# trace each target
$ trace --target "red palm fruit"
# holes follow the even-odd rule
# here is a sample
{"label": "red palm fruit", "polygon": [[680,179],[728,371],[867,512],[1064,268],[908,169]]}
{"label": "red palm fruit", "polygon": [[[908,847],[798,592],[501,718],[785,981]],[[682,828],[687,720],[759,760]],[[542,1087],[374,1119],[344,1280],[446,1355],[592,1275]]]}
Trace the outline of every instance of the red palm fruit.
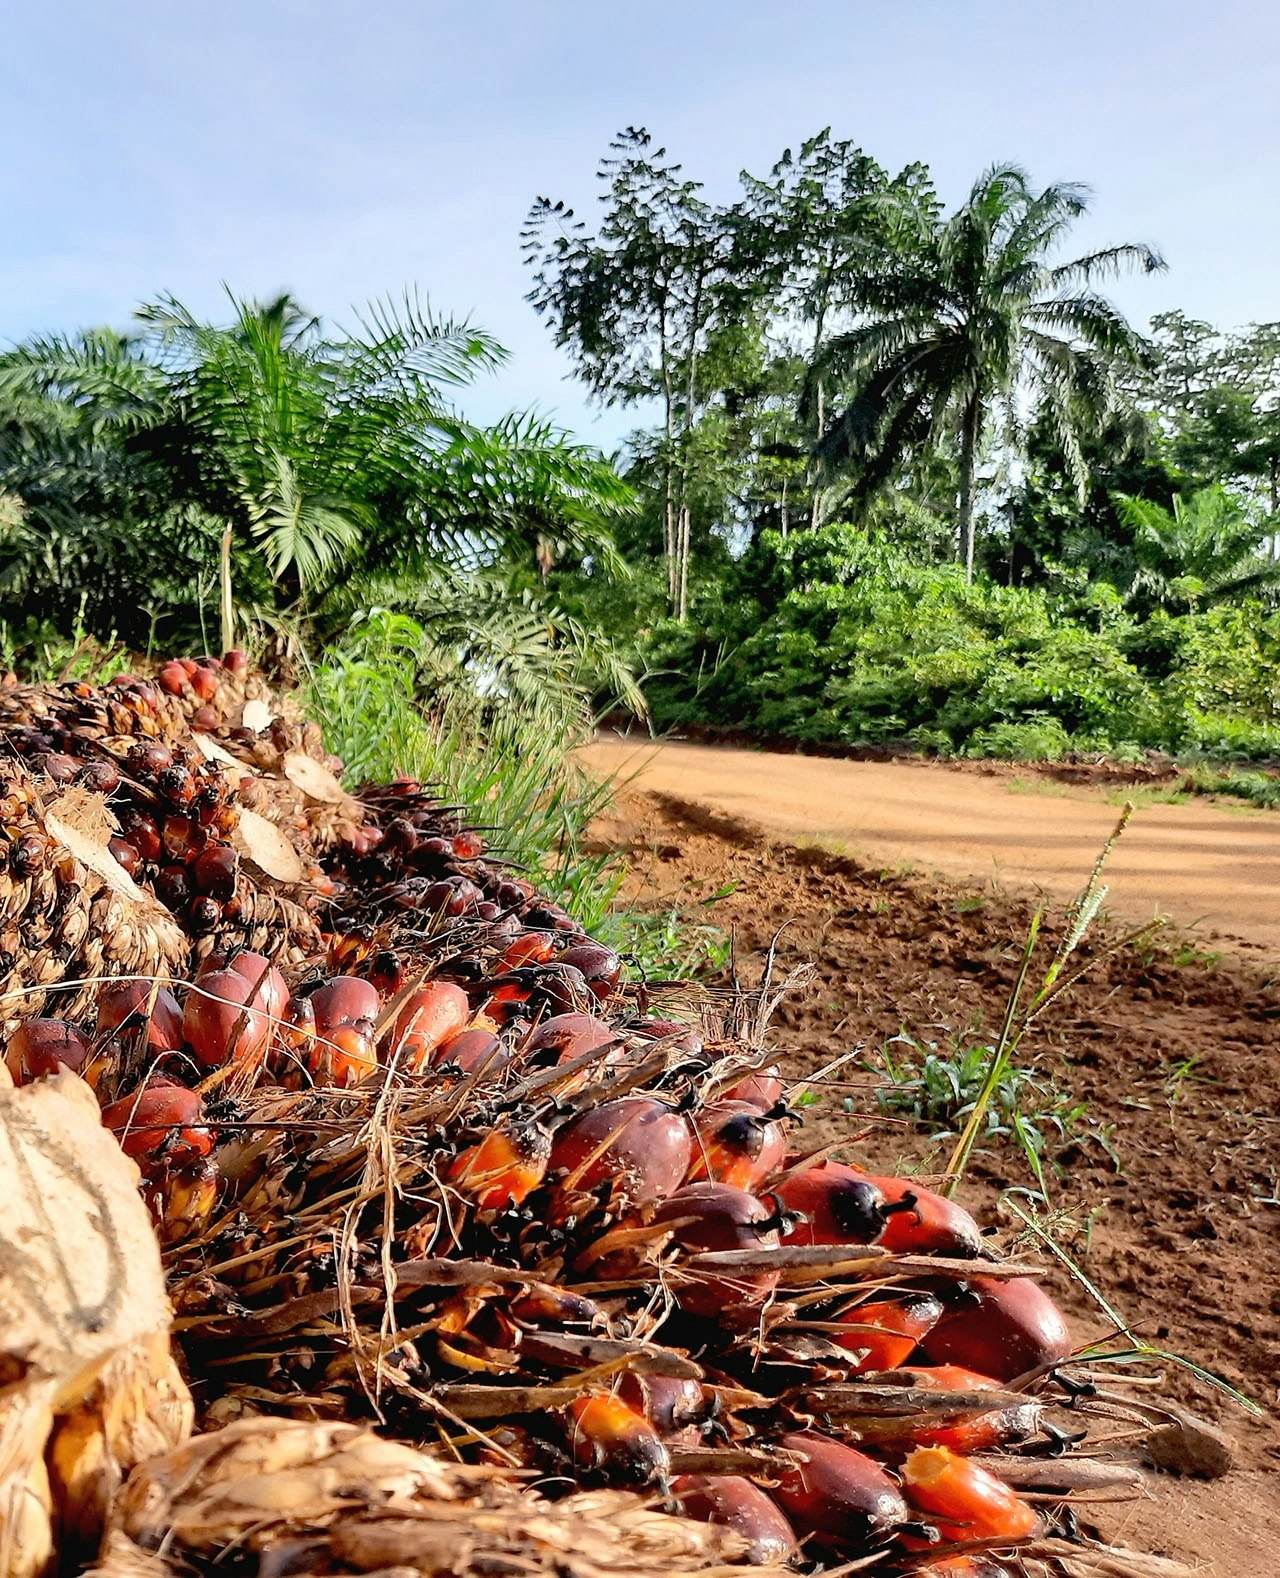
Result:
{"label": "red palm fruit", "polygon": [[192,870],[195,886],[200,892],[220,901],[226,901],[234,895],[238,868],[238,854],[231,845],[214,843],[202,850],[193,863]]}
{"label": "red palm fruit", "polygon": [[384,1038],[382,1049],[385,1060],[408,1072],[419,1072],[443,1043],[463,1029],[472,1015],[466,992],[455,983],[436,980],[427,983],[412,994],[401,1009],[389,1034]]}
{"label": "red palm fruit", "polygon": [[[290,997],[288,986],[282,974],[264,954],[246,950],[237,950],[227,954],[224,967],[242,976],[254,988],[256,997],[269,1015],[278,1019],[284,1012]],[[211,961],[203,965],[201,972],[213,967]]]}
{"label": "red palm fruit", "polygon": [[540,963],[550,960],[554,953],[555,943],[551,933],[540,931],[523,931],[510,942],[498,956],[496,963],[500,970],[513,970],[529,964]]}
{"label": "red palm fruit", "polygon": [[464,1030],[445,1041],[436,1049],[431,1058],[431,1066],[435,1068],[455,1068],[465,1075],[481,1072],[494,1076],[511,1061],[511,1052],[493,1032],[479,1028]]}
{"label": "red palm fruit", "polygon": [[610,1483],[636,1485],[646,1484],[667,1475],[671,1463],[667,1449],[652,1425],[614,1395],[577,1399],[569,1408],[571,1420],[570,1443],[574,1459],[581,1468],[598,1474]]}
{"label": "red palm fruit", "polygon": [[[778,1215],[755,1196],[726,1184],[707,1182],[684,1185],[657,1207],[653,1221],[673,1225],[673,1242],[689,1253],[747,1250],[769,1251],[779,1245]],[[737,1308],[749,1309],[766,1301],[777,1286],[778,1271],[755,1270],[705,1277],[681,1287],[678,1298],[681,1307],[697,1315],[722,1317]]]}
{"label": "red palm fruit", "polygon": [[606,1022],[586,1014],[573,1012],[556,1015],[545,1020],[531,1033],[522,1050],[528,1058],[535,1061],[564,1063],[616,1040],[616,1031]]}
{"label": "red palm fruit", "polygon": [[685,1516],[727,1527],[748,1542],[743,1559],[753,1565],[784,1566],[796,1548],[795,1534],[782,1511],[766,1492],[749,1480],[738,1476],[684,1475],[673,1480],[672,1490]]}
{"label": "red palm fruit", "polygon": [[99,1035],[122,1035],[134,1028],[146,1027],[146,1045],[151,1052],[169,1052],[178,1050],[184,1042],[183,1011],[174,995],[165,987],[155,987],[145,980],[107,981],[99,990],[97,1029]]}
{"label": "red palm fruit", "polygon": [[600,1104],[562,1128],[554,1138],[549,1168],[564,1172],[563,1188],[588,1192],[602,1185],[611,1185],[616,1195],[634,1205],[663,1200],[679,1187],[689,1168],[693,1142],[688,1121],[664,1102],[651,1097],[631,1096]]}
{"label": "red palm fruit", "polygon": [[239,674],[245,672],[248,667],[248,654],[242,649],[231,649],[224,653],[222,659],[224,669],[231,674]]}
{"label": "red palm fruit", "polygon": [[350,1025],[364,1022],[371,1026],[376,1022],[381,1006],[377,990],[369,980],[349,975],[337,975],[310,994],[318,1037],[326,1037],[340,1025]]}
{"label": "red palm fruit", "polygon": [[558,956],[558,962],[578,969],[582,974],[592,995],[602,1002],[608,999],[619,983],[622,966],[620,958],[613,950],[595,942],[584,942],[570,947]]}
{"label": "red palm fruit", "polygon": [[449,1168],[449,1180],[483,1210],[499,1210],[520,1204],[542,1181],[546,1173],[551,1146],[549,1134],[531,1123],[518,1129],[491,1131],[477,1144],[462,1152]]}
{"label": "red palm fruit", "polygon": [[890,1214],[878,1243],[897,1253],[927,1253],[969,1258],[984,1254],[985,1247],[978,1224],[968,1212],[945,1197],[904,1178],[866,1175],[890,1203],[910,1203],[911,1209]]}
{"label": "red palm fruit", "polygon": [[218,688],[217,672],[210,667],[198,666],[190,676],[190,684],[197,697],[203,702],[210,702],[216,697]]}
{"label": "red palm fruit", "polygon": [[[1029,1398],[980,1414],[973,1414],[949,1424],[906,1433],[900,1445],[943,1446],[964,1455],[996,1449],[1034,1436],[1040,1428],[1041,1406],[1037,1399]],[[908,1369],[895,1369],[879,1378],[883,1384],[898,1384],[939,1391],[978,1392],[1003,1389],[1002,1382],[958,1366],[946,1365],[937,1367],[913,1366]],[[877,1436],[884,1445],[889,1438]]]}
{"label": "red palm fruit", "polygon": [[108,1105],[102,1112],[102,1121],[117,1137],[125,1154],[140,1162],[145,1169],[161,1164],[181,1164],[209,1155],[214,1147],[213,1135],[204,1123],[202,1102],[198,1094],[161,1075],[152,1074],[140,1088]]}
{"label": "red palm fruit", "polygon": [[11,1035],[5,1055],[6,1064],[16,1084],[23,1084],[26,1080],[55,1074],[64,1068],[79,1073],[89,1057],[89,1045],[76,1028],[64,1020],[53,1018],[35,1018],[20,1024]]}
{"label": "red palm fruit", "polygon": [[478,859],[484,852],[485,843],[482,837],[473,831],[463,830],[453,837],[450,841],[452,852],[458,859],[469,861]]}
{"label": "red palm fruit", "polygon": [[963,1284],[955,1303],[923,1339],[920,1352],[932,1363],[959,1365],[1006,1382],[1066,1359],[1071,1353],[1071,1337],[1060,1310],[1033,1280],[1023,1278],[1004,1280],[976,1277]]}
{"label": "red palm fruit", "polygon": [[156,677],[160,688],[170,695],[181,696],[189,687],[188,675],[179,662],[171,661],[162,666]]}
{"label": "red palm fruit", "polygon": [[198,670],[199,665],[196,659],[192,657],[186,657],[173,660],[183,671],[185,675],[189,678]]}
{"label": "red palm fruit", "polygon": [[266,1005],[267,993],[232,968],[203,972],[189,988],[183,1019],[184,1035],[198,1061],[207,1068],[217,1068],[227,1063],[246,1064],[260,1059],[265,1053],[272,1031],[271,1017]]}
{"label": "red palm fruit", "polygon": [[893,1368],[907,1360],[925,1335],[943,1315],[943,1304],[933,1294],[922,1293],[905,1293],[896,1299],[861,1304],[839,1316],[840,1323],[851,1328],[848,1335],[832,1334],[832,1341],[852,1352],[861,1354],[852,1367],[852,1374]]}
{"label": "red palm fruit", "polygon": [[702,1386],[697,1380],[644,1374],[629,1369],[621,1376],[617,1388],[617,1396],[650,1422],[663,1438],[680,1437],[695,1445],[702,1439],[697,1427],[708,1418],[706,1395]]}
{"label": "red palm fruit", "polygon": [[311,1044],[308,1061],[314,1077],[320,1084],[345,1088],[360,1084],[378,1070],[379,1063],[372,1031],[361,1023],[342,1023],[331,1027],[325,1034],[318,1034]]}
{"label": "red palm fruit", "polygon": [[716,1103],[702,1109],[695,1118],[696,1141],[688,1182],[711,1178],[750,1191],[776,1171],[786,1156],[786,1135],[782,1124],[765,1118],[758,1110],[746,1103]]}
{"label": "red palm fruit", "polygon": [[109,852],[130,878],[136,876],[141,864],[141,857],[134,845],[121,836],[112,836],[108,842]]}
{"label": "red palm fruit", "polygon": [[94,792],[110,796],[118,789],[121,781],[118,766],[112,761],[98,758],[84,763],[79,770],[79,781]]}
{"label": "red palm fruit", "polygon": [[162,846],[171,860],[184,863],[194,859],[207,842],[207,835],[195,820],[187,816],[171,814],[163,817],[162,830]]}
{"label": "red palm fruit", "polygon": [[808,1461],[801,1467],[783,1469],[773,1494],[799,1535],[812,1536],[817,1544],[837,1547],[844,1558],[865,1555],[885,1544],[909,1517],[909,1510],[897,1485],[877,1462],[851,1447],[812,1430],[785,1434],[778,1444],[786,1450],[804,1454]]}
{"label": "red palm fruit", "polygon": [[212,733],[218,728],[222,720],[219,711],[213,706],[206,704],[200,707],[193,713],[191,721],[193,729],[203,733]]}
{"label": "red palm fruit", "polygon": [[1039,1532],[1042,1523],[1037,1513],[1004,1482],[979,1465],[942,1447],[919,1447],[906,1458],[902,1471],[905,1489],[913,1504],[928,1514],[945,1541],[1030,1539]]}
{"label": "red palm fruit", "polygon": [[783,1180],[776,1192],[786,1208],[801,1218],[784,1236],[784,1242],[805,1245],[868,1244],[878,1240],[885,1227],[884,1198],[879,1188],[864,1175],[838,1162],[827,1162]]}
{"label": "red palm fruit", "polygon": [[778,1065],[773,1065],[743,1078],[723,1093],[719,1099],[726,1102],[742,1102],[765,1112],[770,1111],[782,1101],[784,1088]]}

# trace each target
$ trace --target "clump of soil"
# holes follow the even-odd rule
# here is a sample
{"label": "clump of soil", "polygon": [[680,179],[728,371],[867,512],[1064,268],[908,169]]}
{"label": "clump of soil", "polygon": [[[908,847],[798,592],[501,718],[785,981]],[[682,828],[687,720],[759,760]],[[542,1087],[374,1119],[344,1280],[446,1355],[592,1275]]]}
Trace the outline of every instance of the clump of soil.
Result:
{"label": "clump of soil", "polygon": [[[1107,953],[1120,930],[1103,919],[1074,956],[1094,967],[1029,1035],[1021,1050],[1062,1090],[1087,1106],[1086,1122],[1105,1132],[1121,1163],[1118,1172],[1102,1147],[1086,1141],[1064,1149],[1052,1190],[1067,1240],[1096,1282],[1145,1339],[1191,1358],[1272,1409],[1280,1371],[1280,974],[1228,955],[1211,960],[1173,940]],[[784,999],[774,1018],[771,1041],[796,1077],[860,1046],[874,1063],[877,1049],[902,1031],[944,1047],[951,1036],[988,1041],[997,1035],[1035,909],[1032,899],[984,888],[871,870],[850,858],[775,842],[753,827],[671,796],[625,793],[597,829],[601,843],[625,851],[631,870],[625,898],[637,907],[681,908],[732,933],[737,973],[750,983],[774,947],[778,976],[806,961],[816,970],[811,986]],[[907,1130],[877,1120],[872,1080],[850,1072],[846,1099],[828,1093],[805,1127],[816,1144],[872,1126],[857,1148],[877,1165],[907,1159],[941,1168],[947,1147],[930,1148]],[[1221,1395],[1171,1373],[1174,1394],[1239,1435],[1247,1455],[1280,1461],[1280,1432],[1269,1420],[1256,1424]],[[996,1190],[1035,1182],[1016,1146],[980,1153],[961,1193],[989,1211]],[[1082,1289],[1060,1280],[1057,1289],[1083,1331],[1100,1334],[1107,1325]],[[1061,915],[1046,917],[1042,968],[1061,932]],[[701,902],[729,887],[709,912]]]}

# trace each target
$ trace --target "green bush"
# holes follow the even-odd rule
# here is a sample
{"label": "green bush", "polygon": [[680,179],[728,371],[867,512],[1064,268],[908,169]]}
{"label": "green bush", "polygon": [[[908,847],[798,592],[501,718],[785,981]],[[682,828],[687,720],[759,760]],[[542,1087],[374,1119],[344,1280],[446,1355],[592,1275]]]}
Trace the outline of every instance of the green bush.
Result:
{"label": "green bush", "polygon": [[1280,753],[1280,701],[1273,682],[1280,658],[1280,617],[1257,604],[1223,606],[1198,615],[1134,617],[1111,590],[1066,583],[1061,591],[1003,587],[981,579],[968,586],[957,566],[922,564],[846,525],[788,536],[766,533],[736,565],[701,628],[663,623],[640,642],[644,660],[656,673],[646,689],[656,720],[665,726],[699,720],[812,742],[912,745],[939,753],[1050,759],[1078,750],[1122,752],[1130,757],[1147,748],[1260,758]]}

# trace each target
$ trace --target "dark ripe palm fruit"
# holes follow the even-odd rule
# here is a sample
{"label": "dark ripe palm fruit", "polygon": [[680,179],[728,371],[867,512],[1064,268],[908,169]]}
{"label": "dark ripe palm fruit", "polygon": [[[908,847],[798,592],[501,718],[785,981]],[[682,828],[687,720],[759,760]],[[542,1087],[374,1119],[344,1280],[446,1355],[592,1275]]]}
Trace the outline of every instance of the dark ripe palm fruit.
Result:
{"label": "dark ripe palm fruit", "polygon": [[232,674],[242,674],[248,669],[248,654],[242,649],[231,649],[223,654],[222,662],[226,671]]}
{"label": "dark ripe palm fruit", "polygon": [[183,1011],[174,995],[167,988],[155,986],[145,979],[105,982],[99,991],[97,1029],[98,1036],[112,1035],[123,1038],[132,1033],[141,1034],[145,1027],[147,1048],[152,1052],[174,1052],[184,1044]]}
{"label": "dark ripe palm fruit", "polygon": [[769,1119],[747,1103],[716,1103],[703,1108],[695,1117],[695,1141],[693,1157],[688,1176],[690,1182],[707,1179],[725,1182],[750,1192],[783,1164],[786,1152],[786,1131],[780,1122]]}
{"label": "dark ripe palm fruit", "polygon": [[[779,1245],[778,1213],[751,1194],[723,1183],[707,1182],[684,1185],[658,1206],[652,1220],[673,1225],[673,1242],[688,1254],[733,1251],[767,1251]],[[703,1276],[680,1287],[677,1299],[682,1308],[696,1315],[725,1318],[738,1309],[752,1309],[767,1300],[778,1284],[779,1271],[755,1269]]]}
{"label": "dark ripe palm fruit", "polygon": [[927,1514],[945,1542],[1031,1539],[1042,1529],[1039,1515],[1002,1480],[979,1465],[942,1447],[919,1447],[906,1458],[902,1470],[905,1489],[913,1504]]}
{"label": "dark ripe palm fruit", "polygon": [[411,995],[400,1011],[386,1040],[384,1049],[389,1062],[394,1059],[398,1067],[407,1072],[419,1072],[442,1044],[463,1029],[472,1015],[466,992],[455,983],[436,980],[427,983]]}
{"label": "dark ripe palm fruit", "polygon": [[225,908],[216,900],[209,896],[201,896],[194,898],[187,911],[187,929],[192,935],[201,936],[211,932],[221,924]]}
{"label": "dark ripe palm fruit", "polygon": [[79,781],[94,792],[109,795],[113,794],[119,787],[121,780],[119,770],[113,762],[105,759],[94,759],[83,764],[79,773]]}
{"label": "dark ripe palm fruit", "polygon": [[431,1057],[431,1067],[441,1069],[455,1069],[463,1075],[482,1073],[494,1076],[510,1063],[513,1054],[493,1031],[480,1028],[464,1029],[438,1046]]}
{"label": "dark ripe palm fruit", "polygon": [[162,771],[173,765],[173,753],[168,747],[156,742],[134,744],[128,752],[125,761],[125,766],[130,775],[145,782],[154,781]]}
{"label": "dark ripe palm fruit", "polygon": [[485,843],[479,834],[469,830],[463,830],[451,839],[451,852],[459,859],[467,861],[477,860],[484,852]]}
{"label": "dark ripe palm fruit", "polygon": [[337,975],[309,995],[315,1018],[317,1034],[324,1038],[339,1026],[366,1023],[371,1027],[377,1020],[381,1007],[377,989],[367,979],[349,975]]}
{"label": "dark ripe palm fruit", "polygon": [[909,1359],[920,1341],[943,1315],[943,1304],[934,1294],[923,1292],[905,1292],[890,1300],[872,1300],[855,1306],[838,1317],[840,1323],[850,1328],[848,1335],[830,1334],[831,1340],[858,1356],[851,1370],[856,1374],[893,1368]]}
{"label": "dark ripe palm fruit", "polygon": [[43,870],[48,860],[49,848],[46,839],[41,835],[32,833],[19,838],[11,846],[9,852],[9,865],[13,876],[21,880],[35,875]]}
{"label": "dark ripe palm fruit", "polygon": [[124,1152],[149,1171],[160,1165],[189,1163],[212,1153],[215,1138],[204,1122],[203,1102],[197,1093],[161,1075],[153,1074],[136,1090],[103,1108],[102,1123],[116,1135]]}
{"label": "dark ripe palm fruit", "polygon": [[218,729],[221,722],[221,715],[214,706],[206,704],[200,707],[193,713],[191,722],[194,730],[204,733],[211,733]]}
{"label": "dark ripe palm fruit", "polygon": [[75,781],[79,775],[81,765],[74,757],[58,752],[51,752],[45,754],[37,763],[38,768],[57,785],[66,785]]}
{"label": "dark ripe palm fruit", "polygon": [[189,810],[201,786],[187,767],[176,762],[156,777],[156,791],[171,805],[181,810]]}
{"label": "dark ripe palm fruit", "polygon": [[545,1177],[551,1146],[550,1136],[535,1124],[526,1124],[517,1128],[492,1130],[477,1144],[460,1153],[449,1169],[449,1181],[483,1210],[502,1210],[522,1203]]}
{"label": "dark ripe palm fruit", "polygon": [[782,1100],[784,1089],[779,1066],[774,1065],[745,1077],[722,1093],[721,1100],[744,1102],[764,1112],[772,1111]]}
{"label": "dark ripe palm fruit", "polygon": [[77,1073],[82,1070],[89,1056],[89,1044],[76,1028],[64,1020],[53,1018],[39,1018],[26,1021],[16,1028],[9,1039],[5,1060],[15,1083],[22,1084],[27,1080],[55,1074],[64,1068]]}
{"label": "dark ripe palm fruit", "polygon": [[151,814],[127,809],[121,817],[121,833],[134,847],[143,861],[154,863],[161,859],[164,849],[157,822]]}
{"label": "dark ripe palm fruit", "polygon": [[586,942],[569,947],[558,956],[557,963],[572,967],[580,971],[592,995],[602,1002],[607,1000],[619,983],[622,965],[619,956],[612,950],[598,943]]}
{"label": "dark ripe palm fruit", "polygon": [[121,836],[112,836],[108,842],[108,849],[112,856],[129,877],[136,876],[141,864],[141,857],[135,847]]}
{"label": "dark ripe palm fruit", "polygon": [[695,1379],[643,1374],[628,1369],[618,1381],[617,1396],[651,1423],[663,1438],[679,1438],[682,1443],[696,1445],[701,1441],[700,1427],[710,1416],[706,1396],[702,1384]]}
{"label": "dark ripe palm fruit", "polygon": [[866,1175],[869,1182],[879,1188],[887,1202],[909,1204],[911,1209],[890,1213],[878,1243],[896,1253],[927,1253],[966,1258],[982,1255],[985,1248],[978,1224],[968,1212],[943,1196],[916,1184],[910,1179]]}
{"label": "dark ripe palm fruit", "polygon": [[911,1514],[900,1490],[881,1465],[855,1449],[813,1430],[785,1434],[778,1443],[785,1450],[804,1454],[808,1461],[803,1466],[781,1470],[773,1493],[800,1537],[812,1536],[817,1544],[838,1549],[842,1557],[850,1558],[869,1554],[886,1543]]}
{"label": "dark ripe palm fruit", "polygon": [[269,992],[260,986],[256,991],[252,983],[233,968],[203,972],[189,988],[184,1013],[184,1036],[198,1061],[206,1068],[217,1068],[227,1063],[246,1064],[259,1060],[265,1053],[272,1032],[272,1020],[266,1008]]}
{"label": "dark ripe palm fruit", "polygon": [[781,1566],[786,1564],[796,1547],[795,1534],[782,1511],[766,1492],[749,1480],[739,1476],[683,1475],[673,1480],[672,1491],[686,1517],[727,1527],[748,1542],[743,1559],[751,1565]]}
{"label": "dark ripe palm fruit", "polygon": [[191,868],[196,888],[202,893],[224,902],[234,896],[238,869],[238,854],[234,848],[226,844],[211,844],[200,852]]}
{"label": "dark ripe palm fruit", "polygon": [[878,1239],[885,1225],[883,1210],[884,1198],[880,1190],[863,1175],[841,1163],[828,1162],[783,1180],[776,1191],[784,1206],[800,1218],[784,1236],[784,1243],[806,1245],[870,1244]]}
{"label": "dark ripe palm fruit", "polygon": [[192,896],[192,884],[186,865],[170,864],[162,867],[156,876],[154,885],[157,898],[170,910],[177,912],[185,908]]}
{"label": "dark ripe palm fruit", "polygon": [[614,1395],[577,1399],[570,1406],[570,1442],[574,1459],[580,1468],[598,1475],[612,1485],[644,1485],[666,1476],[671,1465],[668,1450],[652,1425]]}
{"label": "dark ripe palm fruit", "polygon": [[547,1018],[536,1027],[524,1045],[523,1051],[530,1061],[537,1064],[564,1063],[615,1040],[616,1034],[612,1026],[604,1021],[583,1013],[571,1012]]}
{"label": "dark ripe palm fruit", "polygon": [[951,1306],[921,1342],[921,1353],[932,1364],[958,1365],[1006,1382],[1067,1359],[1073,1347],[1063,1314],[1034,1280],[974,1277],[961,1285]]}
{"label": "dark ripe palm fruit", "polygon": [[560,1130],[554,1138],[550,1162],[551,1171],[565,1173],[561,1182],[565,1189],[588,1192],[604,1185],[611,1186],[617,1197],[635,1206],[665,1199],[679,1187],[689,1169],[694,1140],[687,1119],[664,1102],[650,1097],[632,1096],[600,1104]]}
{"label": "dark ripe palm fruit", "polygon": [[401,990],[405,982],[405,970],[403,961],[394,949],[384,948],[378,950],[369,961],[367,972],[368,978],[383,1000],[391,997]]}

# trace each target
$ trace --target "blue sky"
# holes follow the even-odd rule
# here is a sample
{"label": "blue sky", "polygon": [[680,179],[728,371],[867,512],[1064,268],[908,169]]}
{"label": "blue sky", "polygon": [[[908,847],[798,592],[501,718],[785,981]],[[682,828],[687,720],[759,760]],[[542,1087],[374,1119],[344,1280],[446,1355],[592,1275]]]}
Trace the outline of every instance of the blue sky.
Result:
{"label": "blue sky", "polygon": [[764,171],[784,148],[828,124],[894,168],[915,158],[930,163],[945,199],[956,201],[986,163],[1014,157],[1039,181],[1083,179],[1095,189],[1094,207],[1079,231],[1079,246],[1147,239],[1165,251],[1168,273],[1117,285],[1114,295],[1137,320],[1173,305],[1226,325],[1280,318],[1280,10],[1266,0],[806,0],[618,3],[409,0],[48,0],[7,11],[0,71],[0,214],[0,339],[101,321],[123,323],[135,302],[165,290],[216,314],[223,279],[247,295],[289,287],[312,309],[341,317],[351,304],[417,282],[440,310],[472,315],[512,350],[510,366],[463,402],[479,418],[531,403],[606,444],[627,422],[589,409],[524,298],[518,231],[530,198],[544,192],[590,210],[596,162],[616,127],[645,123],[715,196],[730,195],[739,167]]}

